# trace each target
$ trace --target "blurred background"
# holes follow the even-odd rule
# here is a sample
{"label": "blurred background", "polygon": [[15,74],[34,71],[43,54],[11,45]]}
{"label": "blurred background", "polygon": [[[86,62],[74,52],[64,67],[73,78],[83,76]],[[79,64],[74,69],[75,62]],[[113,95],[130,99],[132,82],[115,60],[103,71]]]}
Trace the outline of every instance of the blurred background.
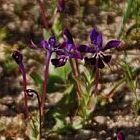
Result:
{"label": "blurred background", "polygon": [[[31,44],[30,42],[33,38],[37,43],[43,36],[43,26],[40,15],[39,8],[36,0],[0,0],[0,139],[4,138],[15,139],[19,138],[26,139],[25,128],[22,115],[20,114],[23,112],[22,107],[22,78],[16,63],[12,59],[11,55],[14,50],[20,50],[24,57],[24,62],[27,72],[28,86],[35,89],[39,89],[40,85],[35,81],[39,81],[40,77],[43,78],[43,72],[44,54],[30,49]],[[62,29],[66,27],[69,28],[77,44],[89,44],[89,33],[94,26],[97,26],[102,33],[105,41],[115,38],[121,39],[122,43],[121,47],[117,52],[113,54],[113,59],[118,62],[112,62],[112,70],[106,68],[101,74],[103,78],[101,82],[102,85],[101,90],[103,94],[111,90],[114,84],[118,82],[125,74],[125,70],[118,63],[124,61],[131,67],[137,71],[133,82],[137,82],[136,94],[140,96],[140,56],[140,0],[66,0],[65,9],[61,18],[62,20],[60,23]],[[108,105],[104,107],[103,112],[98,114],[98,108],[96,112],[100,118],[95,121],[101,125],[95,129],[99,130],[101,138],[97,137],[102,140],[105,134],[106,139],[112,135],[110,139],[114,137],[111,133],[115,133],[117,128],[126,132],[132,140],[136,139],[140,139],[140,116],[134,117],[134,111],[132,111],[131,106],[134,99],[133,94],[128,85],[125,84],[115,92],[112,105],[110,109],[110,115],[107,115],[108,111]],[[45,0],[45,6],[49,21],[51,22],[54,12],[57,6],[57,0]],[[62,97],[62,93],[54,94],[57,91],[54,87],[53,91],[50,83],[50,98],[57,101]],[[32,102],[31,106],[35,106],[37,102]],[[139,112],[139,108],[136,108],[136,112]],[[129,112],[132,115],[128,115]],[[110,131],[110,133],[106,133]]]}

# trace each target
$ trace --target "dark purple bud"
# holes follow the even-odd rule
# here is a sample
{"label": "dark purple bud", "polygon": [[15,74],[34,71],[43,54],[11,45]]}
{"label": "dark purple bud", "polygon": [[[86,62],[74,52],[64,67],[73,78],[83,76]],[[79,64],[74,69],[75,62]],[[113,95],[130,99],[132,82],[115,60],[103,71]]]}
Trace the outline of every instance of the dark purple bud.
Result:
{"label": "dark purple bud", "polygon": [[56,40],[55,36],[51,36],[48,41],[48,42],[51,46],[55,46],[56,42]]}
{"label": "dark purple bud", "polygon": [[55,67],[59,67],[64,66],[67,60],[67,58],[63,57],[61,58],[56,59],[58,58],[55,59],[51,59],[52,66],[53,64]]}
{"label": "dark purple bud", "polygon": [[125,136],[123,132],[119,132],[117,135],[117,140],[125,140]]}
{"label": "dark purple bud", "polygon": [[120,46],[121,42],[122,41],[116,40],[112,40],[110,41],[109,41],[103,49],[104,50],[110,49],[113,48],[118,48]]}
{"label": "dark purple bud", "polygon": [[63,12],[65,8],[65,0],[58,0],[58,4],[57,9],[58,12]]}
{"label": "dark purple bud", "polygon": [[102,42],[103,42],[102,38],[102,34],[99,32],[94,28],[91,32],[90,35],[91,43],[95,45],[95,47],[102,48]]}
{"label": "dark purple bud", "polygon": [[70,31],[66,28],[66,30],[65,28],[63,33],[66,37],[68,45],[69,44],[74,44],[72,35],[71,35]]}
{"label": "dark purple bud", "polygon": [[15,60],[18,65],[22,64],[23,57],[21,53],[18,51],[14,51],[12,55],[13,59]]}

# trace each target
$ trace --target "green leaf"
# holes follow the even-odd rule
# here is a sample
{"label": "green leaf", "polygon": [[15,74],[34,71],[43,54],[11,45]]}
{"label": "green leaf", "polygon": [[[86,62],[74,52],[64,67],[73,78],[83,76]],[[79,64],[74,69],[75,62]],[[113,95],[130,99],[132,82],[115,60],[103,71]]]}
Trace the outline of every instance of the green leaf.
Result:
{"label": "green leaf", "polygon": [[51,75],[54,75],[59,77],[63,80],[66,81],[68,78],[69,73],[70,75],[71,70],[70,66],[67,62],[63,67],[59,67],[57,68],[53,66],[51,68],[51,73],[50,71]]}
{"label": "green leaf", "polygon": [[7,71],[5,72],[10,73],[17,68],[18,68],[17,64],[12,61],[8,60],[5,62],[4,61],[3,69],[4,67],[4,71]]}
{"label": "green leaf", "polygon": [[33,116],[32,117],[28,124],[27,129],[27,134],[29,137],[29,139],[34,140],[40,140],[39,128],[40,126],[38,118],[39,120],[39,116],[36,114],[33,115],[33,114],[32,113]]}
{"label": "green leaf", "polygon": [[57,91],[61,91],[59,90],[63,91],[61,90],[64,89],[65,85],[64,82],[61,77],[60,77],[56,75],[52,75],[52,74],[49,76],[47,88],[47,93],[52,93]]}
{"label": "green leaf", "polygon": [[0,41],[1,41],[6,38],[7,34],[7,32],[6,28],[0,28]]}
{"label": "green leaf", "polygon": [[59,37],[61,33],[62,29],[62,26],[60,21],[56,19],[54,22],[54,23],[52,27],[53,30],[56,36]]}
{"label": "green leaf", "polygon": [[43,35],[44,39],[48,39],[51,35],[51,34],[48,30],[44,29],[43,31]]}
{"label": "green leaf", "polygon": [[57,112],[53,114],[54,119],[55,117],[56,123],[54,127],[53,126],[53,131],[58,131],[58,129],[61,129],[65,126],[64,121],[64,117],[59,113]]}
{"label": "green leaf", "polygon": [[34,73],[33,71],[30,75],[34,82],[36,86],[40,86],[43,82],[43,81],[40,75],[34,71]]}

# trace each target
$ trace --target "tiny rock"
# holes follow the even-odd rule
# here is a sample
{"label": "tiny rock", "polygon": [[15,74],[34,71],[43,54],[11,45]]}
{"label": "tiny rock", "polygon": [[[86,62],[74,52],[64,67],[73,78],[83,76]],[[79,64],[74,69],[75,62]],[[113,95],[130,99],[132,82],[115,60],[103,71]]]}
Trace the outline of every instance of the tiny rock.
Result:
{"label": "tiny rock", "polygon": [[102,116],[98,116],[94,117],[95,121],[100,124],[104,124],[106,121],[106,117]]}

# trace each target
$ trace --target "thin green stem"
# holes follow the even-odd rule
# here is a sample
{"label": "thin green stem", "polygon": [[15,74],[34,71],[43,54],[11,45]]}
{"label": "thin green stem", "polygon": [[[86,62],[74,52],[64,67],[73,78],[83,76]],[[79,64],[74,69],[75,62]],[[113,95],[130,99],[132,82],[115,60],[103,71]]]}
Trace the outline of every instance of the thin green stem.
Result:
{"label": "thin green stem", "polygon": [[105,98],[112,98],[114,94],[114,91],[121,85],[125,82],[125,79],[123,79],[119,81],[113,88]]}
{"label": "thin green stem", "polygon": [[81,90],[77,80],[76,81],[77,75],[72,59],[71,61],[71,59],[69,60],[72,71],[74,78],[76,82],[77,88],[77,93],[78,101],[81,97]]}

